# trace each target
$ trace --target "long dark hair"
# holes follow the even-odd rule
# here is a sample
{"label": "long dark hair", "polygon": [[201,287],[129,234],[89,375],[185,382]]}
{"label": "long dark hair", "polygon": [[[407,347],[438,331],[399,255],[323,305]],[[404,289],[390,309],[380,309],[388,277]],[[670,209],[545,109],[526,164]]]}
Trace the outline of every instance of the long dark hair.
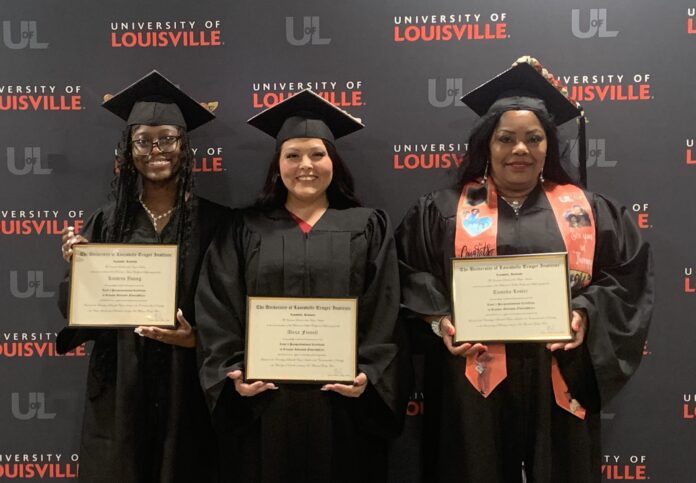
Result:
{"label": "long dark hair", "polygon": [[[459,182],[460,187],[467,183],[483,176],[490,156],[490,140],[503,114],[511,109],[504,109],[485,113],[474,126],[469,138],[467,151],[464,156],[460,169]],[[542,173],[545,179],[561,184],[573,183],[572,179],[563,168],[561,162],[560,144],[558,131],[551,115],[545,111],[529,107],[524,109],[534,113],[539,120],[545,132],[547,140],[547,148],[546,157]]]}
{"label": "long dark hair", "polygon": [[[354,191],[354,180],[349,170],[331,142],[321,139],[332,162],[333,174],[332,180],[326,191],[329,206],[334,209],[343,209],[362,206]],[[287,198],[287,190],[281,178],[279,168],[281,151],[280,146],[274,154],[267,173],[263,188],[258,196],[254,206],[259,209],[266,210],[274,209],[284,205]]]}
{"label": "long dark hair", "polygon": [[[112,190],[111,197],[115,204],[114,212],[107,221],[106,230],[106,242],[119,243],[124,241],[133,229],[132,223],[135,214],[139,207],[139,175],[134,165],[131,148],[131,139],[132,127],[128,126],[123,132],[117,149],[116,170],[115,176],[111,183]],[[181,148],[179,169],[176,174],[177,184],[176,211],[179,215],[176,230],[177,244],[179,248],[179,276],[182,281],[183,261],[188,250],[191,233],[192,207],[192,197],[194,186],[193,170],[194,158],[189,138],[186,132],[181,128],[180,137]]]}

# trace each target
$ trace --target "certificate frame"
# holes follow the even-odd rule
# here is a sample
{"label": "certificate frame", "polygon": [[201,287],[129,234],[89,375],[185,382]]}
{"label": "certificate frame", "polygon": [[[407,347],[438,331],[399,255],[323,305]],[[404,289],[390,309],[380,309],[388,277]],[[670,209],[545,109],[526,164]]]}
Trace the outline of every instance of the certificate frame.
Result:
{"label": "certificate frame", "polygon": [[557,342],[573,340],[574,336],[571,326],[571,312],[568,255],[566,251],[552,253],[528,254],[470,258],[452,258],[452,276],[451,285],[453,322],[456,331],[454,339],[455,343],[470,342]]}
{"label": "certificate frame", "polygon": [[70,292],[68,308],[68,327],[85,328],[122,328],[144,326],[153,326],[163,328],[176,328],[178,266],[179,250],[176,244],[136,244],[88,243],[73,245],[70,274]]}
{"label": "certificate frame", "polygon": [[[357,346],[358,299],[354,297],[282,297],[248,296],[245,345],[245,381],[252,382],[261,380],[267,382],[307,384],[339,383],[352,384],[358,372]],[[335,304],[342,307],[339,312],[316,308]],[[325,365],[328,367],[301,368],[297,366],[302,364]],[[332,314],[332,320],[326,320],[321,317]],[[334,358],[343,359],[339,363]],[[321,354],[327,354],[328,359]]]}

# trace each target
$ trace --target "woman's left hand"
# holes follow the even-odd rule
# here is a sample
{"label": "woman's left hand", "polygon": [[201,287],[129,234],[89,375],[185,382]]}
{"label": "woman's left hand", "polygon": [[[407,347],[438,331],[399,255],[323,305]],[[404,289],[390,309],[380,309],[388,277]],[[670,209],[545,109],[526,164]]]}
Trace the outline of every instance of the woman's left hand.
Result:
{"label": "woman's left hand", "polygon": [[140,326],[135,329],[135,332],[140,335],[163,343],[188,348],[194,348],[196,345],[196,336],[195,332],[182,313],[181,309],[177,309],[176,317],[179,323],[175,329],[165,329],[156,327],[144,326]]}
{"label": "woman's left hand", "polygon": [[321,389],[323,391],[333,391],[346,397],[351,397],[356,398],[362,395],[367,385],[368,379],[365,373],[360,372],[355,378],[352,385],[339,384],[337,383],[324,385]]}
{"label": "woman's left hand", "polygon": [[572,310],[572,316],[571,327],[574,332],[574,340],[567,343],[563,342],[557,343],[549,343],[545,346],[551,351],[562,349],[566,351],[574,349],[578,347],[583,343],[587,329],[588,323],[588,319],[586,311],[582,309],[578,310]]}

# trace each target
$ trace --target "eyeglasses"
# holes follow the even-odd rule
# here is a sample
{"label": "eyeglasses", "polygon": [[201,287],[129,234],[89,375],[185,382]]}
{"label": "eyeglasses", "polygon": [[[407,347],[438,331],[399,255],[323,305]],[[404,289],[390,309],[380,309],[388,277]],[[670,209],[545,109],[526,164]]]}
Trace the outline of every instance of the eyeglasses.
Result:
{"label": "eyeglasses", "polygon": [[155,140],[145,139],[136,139],[131,141],[134,153],[140,155],[148,155],[151,153],[155,146],[157,146],[160,152],[165,153],[173,152],[176,148],[177,143],[182,136],[164,136]]}

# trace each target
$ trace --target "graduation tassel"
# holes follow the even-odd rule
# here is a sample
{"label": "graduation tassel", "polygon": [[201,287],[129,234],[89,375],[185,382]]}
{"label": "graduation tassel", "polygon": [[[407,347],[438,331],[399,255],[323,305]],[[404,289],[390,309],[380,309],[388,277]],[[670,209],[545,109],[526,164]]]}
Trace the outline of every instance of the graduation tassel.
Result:
{"label": "graduation tassel", "polygon": [[578,154],[578,161],[580,181],[582,187],[587,188],[588,183],[587,180],[587,154],[586,131],[586,118],[583,113],[578,120],[579,125],[578,130],[579,145]]}

